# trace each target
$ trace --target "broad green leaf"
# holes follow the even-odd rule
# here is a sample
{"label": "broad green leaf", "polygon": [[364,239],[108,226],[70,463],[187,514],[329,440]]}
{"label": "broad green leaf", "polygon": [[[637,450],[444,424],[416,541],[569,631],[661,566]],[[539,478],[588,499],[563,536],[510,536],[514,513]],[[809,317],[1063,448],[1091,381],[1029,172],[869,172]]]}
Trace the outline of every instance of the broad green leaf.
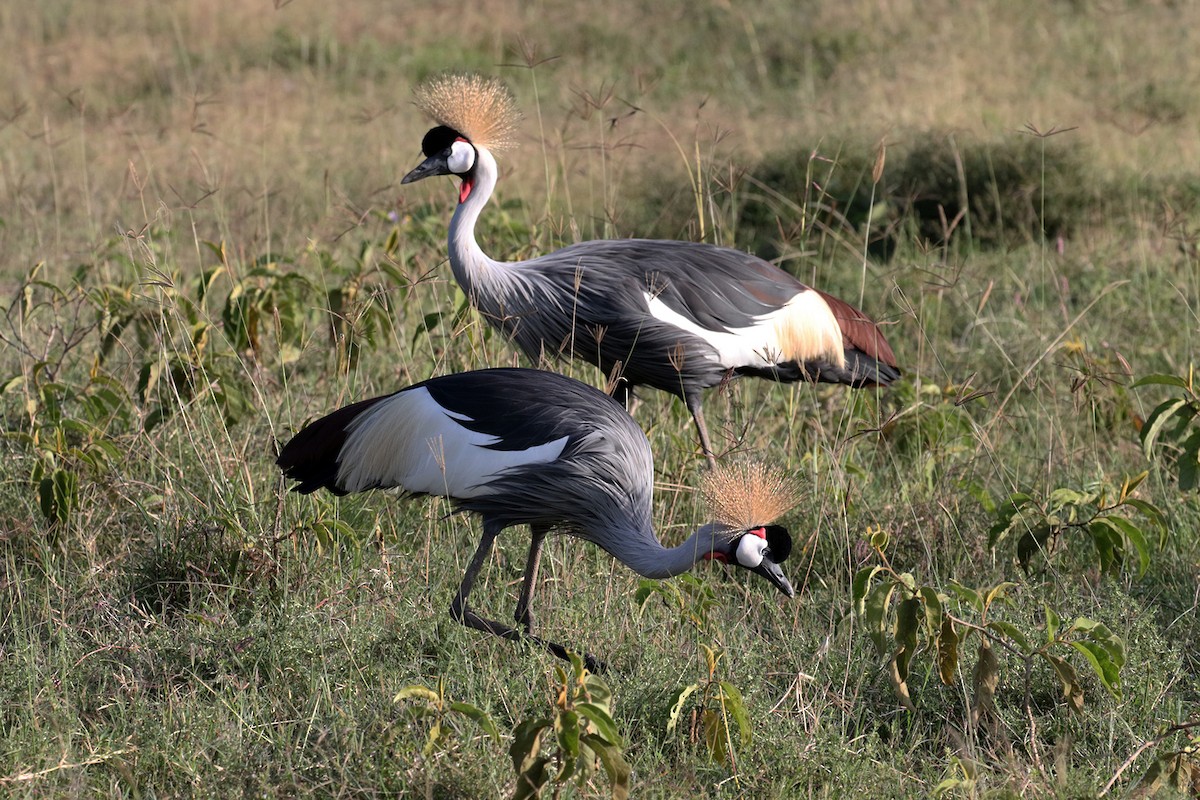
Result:
{"label": "broad green leaf", "polygon": [[531,766],[540,758],[541,738],[543,731],[551,726],[551,721],[547,719],[528,719],[518,724],[513,733],[513,741],[509,748],[509,752],[513,762],[515,772],[519,775],[530,770]]}
{"label": "broad green leaf", "polygon": [[727,681],[721,681],[717,684],[721,691],[720,696],[723,708],[732,715],[739,730],[739,740],[742,747],[747,747],[751,744],[752,729],[749,717],[740,691],[731,683]]}
{"label": "broad green leaf", "polygon": [[1148,385],[1161,385],[1179,388],[1188,389],[1189,385],[1186,379],[1179,376],[1167,374],[1153,374],[1140,378],[1131,384],[1132,389]]}
{"label": "broad green leaf", "polygon": [[1027,654],[1033,651],[1033,647],[1023,632],[1010,623],[1004,621],[994,620],[987,623],[987,628],[1001,633],[1020,648]]}
{"label": "broad green leaf", "polygon": [[1118,503],[1124,503],[1128,497],[1149,475],[1149,470],[1143,470],[1142,472],[1134,476],[1125,479],[1118,499]]}
{"label": "broad green leaf", "polygon": [[1024,572],[1028,575],[1030,562],[1035,554],[1046,552],[1046,544],[1054,530],[1049,525],[1041,525],[1025,532],[1018,541],[1016,551],[1018,562]]}
{"label": "broad green leaf", "polygon": [[1048,644],[1054,641],[1061,626],[1061,617],[1048,605],[1044,605],[1044,610],[1046,622],[1046,638]]}
{"label": "broad green leaf", "polygon": [[1084,703],[1083,691],[1079,684],[1077,674],[1073,666],[1063,658],[1043,652],[1043,657],[1051,664],[1063,687],[1063,696],[1073,710],[1077,712],[1082,711]]}
{"label": "broad green leaf", "polygon": [[571,665],[574,678],[576,682],[580,681],[586,671],[582,655],[572,650],[567,650],[567,655]]}
{"label": "broad green leaf", "polygon": [[1162,526],[1164,518],[1163,512],[1155,505],[1147,501],[1135,498],[1127,498],[1124,504],[1136,509],[1150,519],[1156,526]]}
{"label": "broad green leaf", "polygon": [[720,656],[719,652],[705,644],[701,643],[700,646],[705,656],[707,672],[710,679],[715,675],[717,663]]}
{"label": "broad green leaf", "polygon": [[667,730],[668,733],[672,732],[676,726],[681,712],[688,697],[695,692],[700,689],[699,684],[694,683],[687,686],[683,687],[677,695],[670,709]]}
{"label": "broad green leaf", "polygon": [[612,790],[612,800],[628,800],[630,789],[631,766],[624,758],[619,748],[610,742],[603,741],[594,735],[588,734],[583,737],[583,742],[594,751],[601,763],[609,779]]}
{"label": "broad green leaf", "polygon": [[989,531],[988,544],[989,549],[994,548],[1008,533],[1019,516],[1024,506],[1033,502],[1033,498],[1029,495],[1024,493],[1013,493],[999,509],[996,514],[997,520],[991,527]]}
{"label": "broad green leaf", "polygon": [[906,679],[901,676],[898,670],[898,665],[896,659],[891,659],[888,664],[888,677],[898,700],[905,709],[915,713],[917,709],[912,701]]}
{"label": "broad green leaf", "polygon": [[430,728],[425,746],[423,747],[422,754],[426,757],[430,756],[436,749],[438,743],[443,737],[443,729],[440,720],[435,720]]}
{"label": "broad green leaf", "polygon": [[[1150,549],[1144,532],[1127,519],[1115,516],[1107,516],[1102,519],[1108,524],[1114,526],[1122,533],[1126,541],[1130,544],[1138,559],[1138,577],[1144,576],[1149,567],[1151,558]],[[1125,548],[1127,552],[1131,548]]]}
{"label": "broad green leaf", "polygon": [[612,691],[602,677],[593,673],[589,673],[584,680],[586,692],[586,701],[599,707],[607,714],[611,714]]}
{"label": "broad green leaf", "polygon": [[482,730],[490,736],[498,744],[500,740],[500,732],[488,714],[474,705],[460,702],[452,702],[449,706],[451,710],[461,714],[476,722]]}
{"label": "broad green leaf", "polygon": [[1112,661],[1119,667],[1123,666],[1125,662],[1125,647],[1123,639],[1115,634],[1106,625],[1084,617],[1078,617],[1072,624],[1072,629],[1081,633],[1105,649]]}
{"label": "broad green leaf", "polygon": [[900,680],[906,682],[909,672],[909,665],[916,650],[917,642],[917,633],[919,626],[919,618],[922,608],[921,600],[917,597],[912,597],[900,601],[897,605],[896,621],[894,628],[894,635],[897,646],[894,657],[896,664],[896,670]]}
{"label": "broad green leaf", "polygon": [[1060,507],[1072,504],[1083,504],[1092,502],[1095,497],[1073,489],[1063,487],[1052,490],[1047,499],[1048,505],[1055,507]]}
{"label": "broad green leaf", "polygon": [[623,743],[618,731],[616,724],[606,709],[599,704],[584,702],[576,704],[575,711],[589,722],[594,727],[596,735],[608,742],[619,747]]}
{"label": "broad green leaf", "polygon": [[1119,532],[1101,520],[1097,520],[1088,525],[1088,530],[1091,535],[1093,545],[1099,557],[1101,573],[1109,573],[1113,571],[1114,566],[1119,565],[1123,551],[1123,538]]}
{"label": "broad green leaf", "polygon": [[948,615],[942,618],[941,627],[936,642],[939,677],[945,685],[953,685],[958,666],[958,649],[959,639],[952,622]]}
{"label": "broad green leaf", "polygon": [[872,580],[877,573],[883,569],[880,565],[875,565],[857,570],[852,582],[852,600],[855,613],[861,617],[865,611],[865,602]]}
{"label": "broad green leaf", "polygon": [[1190,491],[1200,485],[1200,429],[1196,429],[1182,444],[1182,450],[1178,462],[1178,479],[1180,491]]}
{"label": "broad green leaf", "polygon": [[922,586],[919,591],[923,604],[927,631],[930,637],[936,637],[941,629],[944,615],[940,596],[934,587]]}
{"label": "broad green leaf", "polygon": [[881,656],[887,655],[891,649],[887,642],[886,612],[891,596],[895,589],[895,583],[888,581],[876,585],[869,595],[867,600],[863,620],[868,633],[876,647],[877,653]]}
{"label": "broad green leaf", "polygon": [[982,598],[978,591],[963,585],[951,579],[948,584],[948,588],[961,599],[977,611],[982,613],[984,606]]}
{"label": "broad green leaf", "polygon": [[872,548],[881,551],[887,548],[890,538],[888,533],[880,526],[873,530],[870,535],[869,541]]}
{"label": "broad green leaf", "polygon": [[1094,642],[1076,640],[1069,643],[1072,647],[1085,656],[1100,681],[1114,698],[1120,700],[1121,696],[1119,668],[1112,660],[1109,653],[1105,648]]}
{"label": "broad green leaf", "polygon": [[662,590],[658,587],[665,585],[662,581],[641,580],[634,596],[634,603],[643,610],[649,598],[655,594],[661,594]]}
{"label": "broad green leaf", "polygon": [[538,756],[531,760],[527,768],[518,772],[512,800],[535,800],[541,796],[542,789],[551,777],[549,767],[549,758]]}
{"label": "broad green leaf", "polygon": [[1015,582],[1004,581],[990,588],[986,593],[984,600],[984,611],[998,600],[1006,600],[1008,590],[1017,586]]}
{"label": "broad green leaf", "polygon": [[1162,430],[1175,414],[1188,405],[1188,399],[1181,397],[1177,397],[1162,403],[1153,410],[1141,429],[1141,438],[1145,457],[1151,460],[1153,448]]}
{"label": "broad green leaf", "polygon": [[704,709],[701,715],[702,728],[704,734],[706,747],[712,760],[718,763],[728,764],[730,760],[730,738],[725,716],[714,709]]}

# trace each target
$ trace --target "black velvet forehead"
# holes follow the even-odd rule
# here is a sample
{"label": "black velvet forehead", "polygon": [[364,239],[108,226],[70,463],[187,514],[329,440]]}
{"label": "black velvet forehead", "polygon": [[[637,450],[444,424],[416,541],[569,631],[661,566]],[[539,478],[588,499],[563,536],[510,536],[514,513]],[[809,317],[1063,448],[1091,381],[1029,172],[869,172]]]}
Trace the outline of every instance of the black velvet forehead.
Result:
{"label": "black velvet forehead", "polygon": [[771,560],[777,564],[787,559],[792,549],[792,540],[786,528],[776,525],[767,525],[765,531]]}
{"label": "black velvet forehead", "polygon": [[443,152],[453,144],[458,138],[467,139],[461,134],[448,126],[440,125],[429,130],[425,135],[422,141],[422,151],[427,158]]}

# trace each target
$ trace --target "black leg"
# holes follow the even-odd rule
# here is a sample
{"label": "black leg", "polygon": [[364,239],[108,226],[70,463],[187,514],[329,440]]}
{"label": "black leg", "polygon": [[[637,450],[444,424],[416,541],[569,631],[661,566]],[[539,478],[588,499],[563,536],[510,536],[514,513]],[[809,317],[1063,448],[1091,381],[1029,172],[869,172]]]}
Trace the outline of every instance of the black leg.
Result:
{"label": "black leg", "polygon": [[[570,660],[567,651],[562,645],[520,631],[502,623],[481,617],[468,607],[467,600],[484,562],[492,548],[496,537],[503,528],[490,520],[485,520],[481,541],[467,569],[450,609],[451,617],[467,627],[511,641],[517,641],[526,638],[562,660]],[[605,664],[590,654],[584,652],[583,657],[587,670],[597,673],[605,672]],[[536,557],[531,546],[529,560],[535,562],[540,555],[541,541],[536,546],[538,553]],[[527,613],[529,600],[523,586],[522,595]],[[543,528],[541,535],[543,540],[546,532]]]}
{"label": "black leg", "polygon": [[717,465],[713,449],[712,449],[704,419],[698,395],[685,397],[685,403],[692,415],[698,432],[702,449],[710,469],[715,469]]}
{"label": "black leg", "polygon": [[527,559],[522,587],[519,597],[514,616],[517,623],[523,626],[527,634],[532,635],[534,622],[534,618],[530,606],[534,589],[538,576],[540,558],[545,538],[549,531],[548,526],[540,525],[531,525],[531,544]]}

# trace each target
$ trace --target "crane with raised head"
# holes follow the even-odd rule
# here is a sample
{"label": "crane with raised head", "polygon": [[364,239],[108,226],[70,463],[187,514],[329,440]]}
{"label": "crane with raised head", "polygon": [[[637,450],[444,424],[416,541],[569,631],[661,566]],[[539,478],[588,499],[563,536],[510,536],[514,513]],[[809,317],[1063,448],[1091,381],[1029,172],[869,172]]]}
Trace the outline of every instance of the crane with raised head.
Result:
{"label": "crane with raised head", "polygon": [[688,241],[632,239],[584,241],[527,261],[499,262],[489,257],[476,241],[475,226],[496,185],[499,172],[494,153],[507,147],[518,116],[514,98],[501,82],[476,75],[446,75],[431,80],[416,89],[416,104],[437,124],[422,138],[424,161],[402,178],[403,184],[442,174],[460,177],[459,201],[449,226],[449,259],[454,276],[482,317],[514,341],[530,359],[572,357],[595,364],[609,376],[618,377],[614,394],[627,405],[635,388],[646,385],[681,397],[692,415],[704,455],[713,466],[715,455],[701,409],[702,390],[746,374],[782,382],[829,382],[859,387],[886,386],[899,377],[895,356],[876,323],[860,310],[830,295],[807,286],[774,265],[738,249]]}
{"label": "crane with raised head", "polygon": [[[534,369],[496,368],[439,376],[388,395],[350,404],[304,427],[283,448],[276,461],[297,492],[308,493],[324,488],[340,495],[377,488],[398,488],[413,495],[437,495],[449,498],[458,510],[476,513],[482,520],[482,536],[451,605],[451,617],[466,626],[511,640],[526,636],[560,658],[567,658],[564,646],[535,636],[531,603],[545,537],[554,529],[594,543],[643,577],[666,578],[683,573],[702,560],[713,560],[754,572],[791,598],[795,592],[779,566],[792,550],[791,537],[783,527],[769,524],[796,502],[791,485],[761,465],[709,472],[706,494],[711,498],[714,518],[676,547],[663,546],[652,525],[653,459],[647,437],[621,405],[605,393],[569,377]],[[468,606],[468,597],[498,534],[505,528],[529,524],[532,536],[514,617],[524,631],[480,616]],[[584,657],[590,670],[603,669],[591,655]]]}

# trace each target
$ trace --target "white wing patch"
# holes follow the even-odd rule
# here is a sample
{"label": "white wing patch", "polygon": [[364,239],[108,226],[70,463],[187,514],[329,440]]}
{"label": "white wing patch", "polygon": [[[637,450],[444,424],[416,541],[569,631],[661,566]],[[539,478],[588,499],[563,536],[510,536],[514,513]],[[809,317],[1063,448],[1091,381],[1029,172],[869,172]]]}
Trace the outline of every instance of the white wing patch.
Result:
{"label": "white wing patch", "polygon": [[375,487],[399,487],[410,492],[466,498],[487,494],[487,483],[507,468],[528,464],[552,462],[560,456],[567,442],[567,436],[524,450],[494,450],[487,447],[500,441],[498,437],[470,430],[458,424],[471,418],[440,407],[424,387],[401,392],[369,409],[351,422],[347,429],[348,436],[339,456],[338,484],[351,493]]}
{"label": "white wing patch", "polygon": [[845,363],[844,343],[840,326],[829,307],[815,291],[805,290],[792,297],[784,306],[756,318],[753,324],[744,328],[732,328],[727,331],[714,331],[698,325],[670,308],[658,297],[644,293],[650,312],[655,318],[702,338],[716,350],[718,362],[725,367],[769,367],[783,362],[825,359],[843,368]]}

